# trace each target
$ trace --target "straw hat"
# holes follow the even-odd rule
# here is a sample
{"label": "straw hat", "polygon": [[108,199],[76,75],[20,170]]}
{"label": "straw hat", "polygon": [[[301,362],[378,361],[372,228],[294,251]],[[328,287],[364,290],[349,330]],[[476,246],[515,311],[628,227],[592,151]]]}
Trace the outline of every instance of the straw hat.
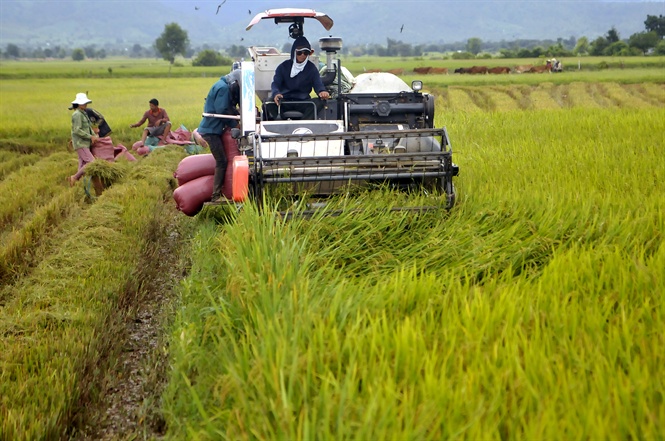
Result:
{"label": "straw hat", "polygon": [[86,93],[78,93],[77,92],[75,100],[70,104],[84,105],[93,102],[87,97]]}

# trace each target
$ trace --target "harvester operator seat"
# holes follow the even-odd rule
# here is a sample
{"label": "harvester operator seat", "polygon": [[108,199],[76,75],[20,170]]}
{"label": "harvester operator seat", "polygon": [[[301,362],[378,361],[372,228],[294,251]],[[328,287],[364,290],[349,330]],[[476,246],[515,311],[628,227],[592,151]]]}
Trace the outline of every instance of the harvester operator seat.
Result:
{"label": "harvester operator seat", "polygon": [[263,118],[266,120],[300,120],[304,119],[305,115],[303,111],[289,108],[289,104],[293,104],[301,106],[312,106],[313,115],[313,119],[317,119],[317,110],[315,102],[311,101],[292,101],[284,102],[279,106],[271,100],[263,103]]}
{"label": "harvester operator seat", "polygon": [[304,116],[302,112],[293,110],[289,110],[291,111],[285,111],[281,113],[282,118],[289,120],[301,120]]}

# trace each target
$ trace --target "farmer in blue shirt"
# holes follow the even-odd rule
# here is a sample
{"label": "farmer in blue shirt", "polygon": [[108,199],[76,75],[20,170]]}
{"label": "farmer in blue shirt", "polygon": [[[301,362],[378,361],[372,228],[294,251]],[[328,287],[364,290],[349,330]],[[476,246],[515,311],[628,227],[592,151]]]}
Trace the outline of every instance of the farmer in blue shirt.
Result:
{"label": "farmer in blue shirt", "polygon": [[[281,63],[276,69],[271,87],[271,91],[274,102],[279,106],[281,101],[303,101],[310,100],[310,93],[313,88],[319,98],[325,100],[329,99],[329,94],[324,87],[318,68],[309,59],[309,55],[313,53],[310,43],[303,35],[295,39],[291,49],[291,58]],[[301,105],[291,104],[288,108],[301,111],[304,119],[314,119],[314,108],[310,105]],[[318,109],[322,108],[322,102],[318,99],[313,99]]]}
{"label": "farmer in blue shirt", "polygon": [[[222,191],[228,162],[223,142],[234,142],[229,135],[222,137],[225,133],[238,124],[235,119],[207,117],[203,118],[197,130],[208,144],[216,162],[213,185],[212,202],[223,202],[226,198],[222,195]],[[204,106],[204,113],[232,115],[238,115],[237,107],[239,103],[240,93],[241,71],[237,69],[222,77],[213,85],[208,94]]]}

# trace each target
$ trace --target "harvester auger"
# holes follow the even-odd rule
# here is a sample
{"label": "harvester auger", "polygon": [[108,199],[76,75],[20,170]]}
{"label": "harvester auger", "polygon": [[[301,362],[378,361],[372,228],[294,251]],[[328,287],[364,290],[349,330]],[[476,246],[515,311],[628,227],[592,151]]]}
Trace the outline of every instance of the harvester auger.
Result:
{"label": "harvester auger", "polygon": [[[252,60],[237,63],[242,72],[241,99],[241,126],[233,131],[249,161],[249,189],[252,196],[260,201],[269,186],[278,185],[291,189],[295,193],[303,192],[312,197],[324,197],[338,193],[350,185],[364,187],[380,184],[406,189],[423,188],[444,198],[438,206],[453,207],[456,197],[453,177],[458,175],[458,167],[453,163],[451,145],[446,128],[434,128],[434,97],[422,91],[422,81],[414,81],[410,87],[395,75],[388,73],[366,73],[354,78],[335,56],[342,48],[341,38],[325,37],[318,40],[321,51],[326,53],[326,64],[321,69],[322,79],[331,96],[321,111],[314,109],[315,119],[302,120],[302,113],[296,111],[282,112],[270,97],[271,85],[276,67],[291,55],[272,47],[251,46],[248,50]],[[247,31],[263,19],[272,19],[276,24],[289,23],[289,34],[293,39],[303,34],[304,18],[316,19],[329,31],[334,22],[325,14],[309,9],[284,8],[268,10],[255,16],[247,27]],[[310,61],[318,64],[318,58],[311,56]],[[260,108],[256,104],[256,97],[261,101]]]}

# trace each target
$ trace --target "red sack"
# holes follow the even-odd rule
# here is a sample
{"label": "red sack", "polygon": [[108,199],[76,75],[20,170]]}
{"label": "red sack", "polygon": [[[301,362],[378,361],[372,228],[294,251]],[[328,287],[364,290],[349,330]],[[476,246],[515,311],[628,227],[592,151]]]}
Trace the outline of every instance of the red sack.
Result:
{"label": "red sack", "polygon": [[98,159],[102,159],[111,162],[115,160],[114,149],[111,137],[103,137],[105,138],[100,138],[94,143],[92,145],[90,149],[94,157]]}
{"label": "red sack", "polygon": [[210,201],[212,197],[214,176],[208,175],[191,180],[175,189],[173,195],[177,208],[185,214],[189,216],[195,216],[202,208],[204,203]]}
{"label": "red sack", "polygon": [[226,128],[222,135],[222,141],[227,161],[227,165],[224,182],[222,189],[222,194],[228,199],[233,199],[233,168],[234,158],[240,155],[237,139],[232,138],[230,129]]}
{"label": "red sack", "polygon": [[216,163],[212,154],[201,154],[188,156],[182,159],[173,175],[177,180],[179,186],[184,184],[192,180],[203,176],[214,175],[214,172]]}
{"label": "red sack", "polygon": [[114,154],[115,160],[119,159],[119,158],[123,157],[129,161],[136,161],[136,159],[128,150],[125,146],[121,144],[117,144],[114,149]]}

